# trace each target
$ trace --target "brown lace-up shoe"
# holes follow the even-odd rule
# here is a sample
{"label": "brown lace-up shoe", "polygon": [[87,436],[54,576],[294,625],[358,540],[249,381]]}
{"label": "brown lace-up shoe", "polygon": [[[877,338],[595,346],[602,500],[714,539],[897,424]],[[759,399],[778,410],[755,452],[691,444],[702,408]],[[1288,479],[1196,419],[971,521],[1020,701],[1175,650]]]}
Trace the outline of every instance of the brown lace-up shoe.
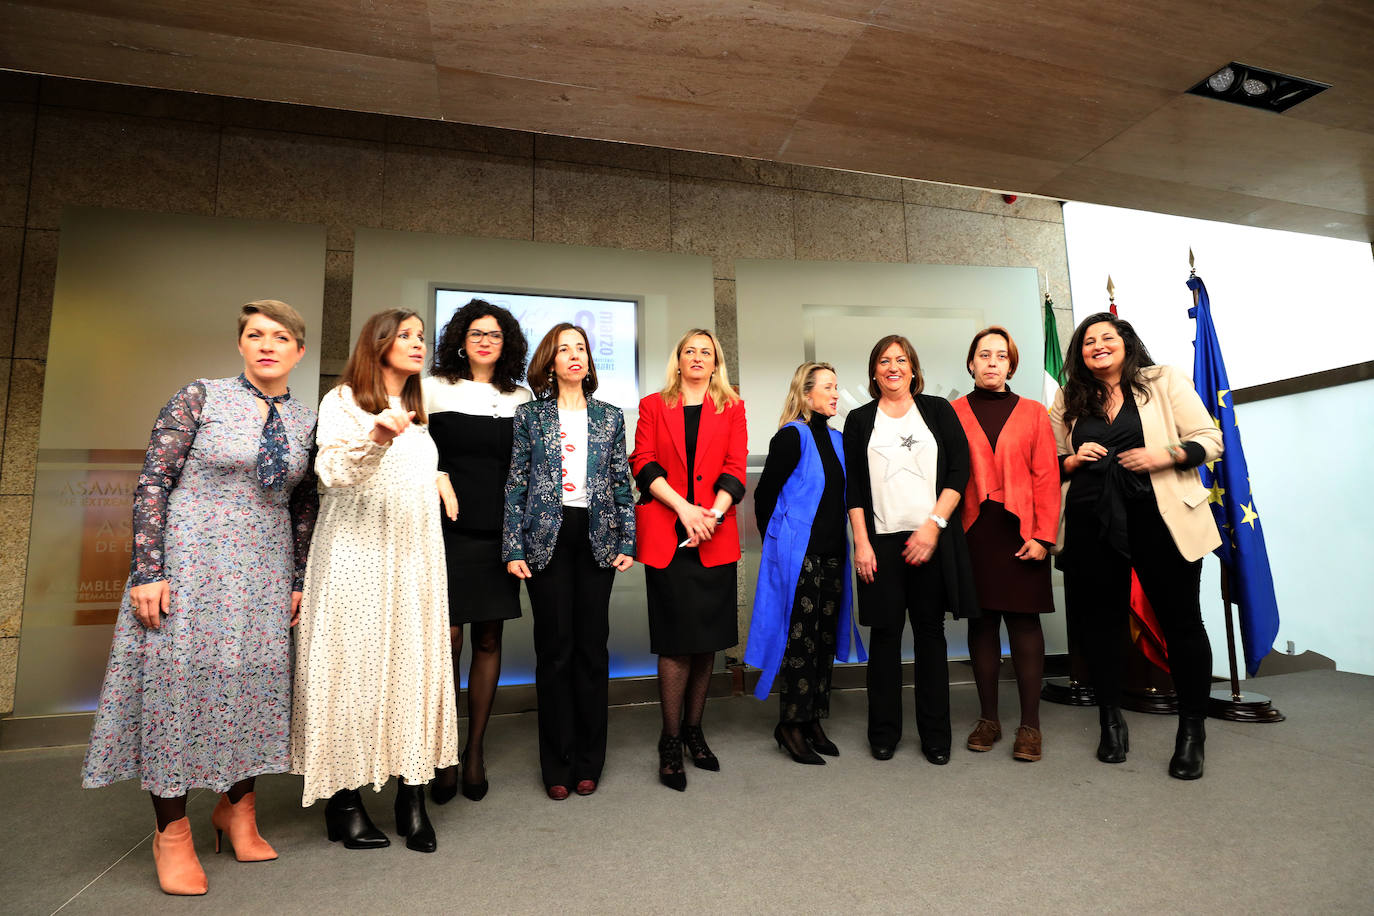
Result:
{"label": "brown lace-up shoe", "polygon": [[979,752],[986,752],[992,750],[994,743],[1002,738],[1002,730],[999,722],[984,718],[979,718],[967,740],[967,747],[970,751]]}
{"label": "brown lace-up shoe", "polygon": [[1027,726],[1019,726],[1017,731],[1013,749],[1013,759],[1029,762],[1039,761],[1042,757],[1042,735],[1038,729]]}

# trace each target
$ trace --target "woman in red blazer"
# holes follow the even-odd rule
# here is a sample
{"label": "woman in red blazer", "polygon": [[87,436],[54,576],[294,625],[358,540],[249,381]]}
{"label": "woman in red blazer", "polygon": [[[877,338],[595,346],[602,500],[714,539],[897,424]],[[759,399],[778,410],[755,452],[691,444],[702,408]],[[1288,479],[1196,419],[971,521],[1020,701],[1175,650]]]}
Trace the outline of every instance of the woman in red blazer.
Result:
{"label": "woman in red blazer", "polygon": [[968,642],[982,712],[966,742],[969,751],[990,751],[1002,734],[998,713],[997,678],[1001,660],[1000,628],[1005,619],[1020,699],[1021,717],[1013,748],[1014,759],[1037,762],[1043,754],[1038,712],[1044,661],[1044,639],[1038,614],[1054,612],[1047,552],[1055,544],[1060,508],[1060,485],[1056,448],[1045,406],[1014,394],[1006,385],[1018,366],[1018,350],[1009,332],[995,325],[976,333],[968,350],[967,367],[975,383],[974,391],[953,403],[968,440],[972,471],[960,506],[982,615],[968,620]]}
{"label": "woman in red blazer", "polygon": [[686,787],[682,748],[685,740],[695,767],[718,771],[719,763],[704,739],[701,723],[715,653],[738,643],[736,566],[741,554],[734,507],[745,493],[747,438],[744,404],[730,386],[716,337],[709,331],[695,328],[681,337],[668,363],[664,390],[641,399],[631,464],[642,499],[636,509],[637,555],[645,566],[651,649],[659,657],[658,674],[663,726],[659,742],[659,773],[662,784],[680,791]]}

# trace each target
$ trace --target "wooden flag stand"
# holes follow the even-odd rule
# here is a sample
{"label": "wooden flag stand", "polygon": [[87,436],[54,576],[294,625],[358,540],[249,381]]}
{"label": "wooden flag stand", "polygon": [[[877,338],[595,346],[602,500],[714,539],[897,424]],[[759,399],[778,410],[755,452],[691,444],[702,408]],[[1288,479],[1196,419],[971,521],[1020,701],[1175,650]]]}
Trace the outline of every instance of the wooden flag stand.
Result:
{"label": "wooden flag stand", "polygon": [[1270,698],[1264,695],[1241,690],[1239,682],[1232,608],[1229,586],[1229,572],[1223,563],[1221,567],[1221,589],[1225,610],[1228,658],[1230,671],[1230,688],[1211,691],[1208,703],[1208,716],[1229,721],[1268,723],[1285,721],[1286,716],[1273,706]]}

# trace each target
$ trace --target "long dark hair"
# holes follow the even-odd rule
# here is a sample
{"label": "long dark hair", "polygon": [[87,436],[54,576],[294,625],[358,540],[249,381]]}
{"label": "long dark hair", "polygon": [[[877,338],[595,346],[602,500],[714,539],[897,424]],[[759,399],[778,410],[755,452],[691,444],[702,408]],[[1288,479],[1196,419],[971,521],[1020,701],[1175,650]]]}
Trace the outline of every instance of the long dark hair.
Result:
{"label": "long dark hair", "polygon": [[561,322],[550,329],[537,346],[529,365],[529,384],[534,394],[539,397],[558,397],[558,386],[553,369],[559,338],[564,331],[573,330],[580,334],[587,349],[587,365],[588,371],[581,384],[584,396],[589,397],[597,390],[598,385],[596,369],[587,333],[583,328],[568,322]]}
{"label": "long dark hair", "polygon": [[512,393],[524,377],[528,343],[519,323],[508,310],[482,299],[474,298],[456,312],[444,327],[435,346],[431,374],[446,381],[472,380],[471,365],[465,350],[466,335],[472,323],[482,317],[491,316],[497,320],[503,337],[501,354],[493,368],[492,384],[501,392]]}
{"label": "long dark hair", "polygon": [[[378,414],[389,407],[389,397],[385,387],[382,370],[383,359],[397,337],[402,323],[412,317],[421,318],[417,313],[404,309],[387,309],[369,317],[360,331],[355,346],[338,383],[351,389],[355,403],[368,413]],[[415,412],[415,423],[425,424],[426,420],[418,372],[406,378],[401,395],[404,410]]]}
{"label": "long dark hair", "polygon": [[1110,323],[1123,343],[1124,353],[1121,374],[1121,383],[1146,402],[1150,392],[1139,377],[1140,370],[1154,365],[1152,358],[1130,323],[1108,312],[1099,312],[1088,316],[1077,326],[1067,348],[1063,392],[1065,400],[1065,420],[1071,422],[1085,415],[1106,418],[1106,405],[1110,395],[1109,387],[1097,378],[1086,365],[1081,354],[1088,328],[1099,323]]}

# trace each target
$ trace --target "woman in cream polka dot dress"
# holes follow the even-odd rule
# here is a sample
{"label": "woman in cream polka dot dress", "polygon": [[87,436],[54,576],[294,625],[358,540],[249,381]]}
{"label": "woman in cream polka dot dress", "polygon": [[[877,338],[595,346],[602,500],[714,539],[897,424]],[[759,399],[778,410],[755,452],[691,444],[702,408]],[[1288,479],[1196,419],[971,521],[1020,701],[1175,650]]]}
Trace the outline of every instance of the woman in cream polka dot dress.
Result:
{"label": "woman in cream polka dot dress", "polygon": [[390,840],[370,821],[357,788],[370,783],[377,792],[392,775],[400,778],[395,805],[397,831],[412,850],[434,852],[437,840],[424,808],[424,787],[436,770],[457,762],[457,726],[447,610],[446,578],[439,503],[452,518],[457,508],[448,479],[437,471],[437,450],[426,429],[419,379],[425,356],[423,323],[415,313],[394,308],[374,315],[365,323],[341,381],[321,402],[316,467],[322,490],[320,515],[307,567],[298,646],[292,733],[292,770],[304,776],[303,805],[328,796],[325,813],[328,838],[353,849],[386,847]]}

